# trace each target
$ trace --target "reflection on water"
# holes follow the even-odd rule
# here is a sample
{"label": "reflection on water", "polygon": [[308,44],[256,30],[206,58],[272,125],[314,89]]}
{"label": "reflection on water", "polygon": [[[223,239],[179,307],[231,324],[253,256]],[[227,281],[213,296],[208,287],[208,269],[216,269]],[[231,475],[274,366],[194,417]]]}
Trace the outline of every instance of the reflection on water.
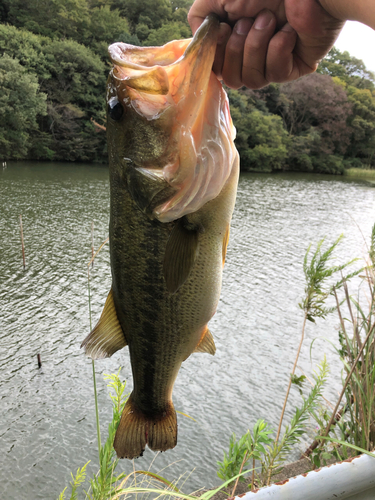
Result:
{"label": "reflection on water", "polygon": [[[71,472],[90,460],[89,473],[97,470],[95,415],[90,362],[78,346],[89,331],[87,265],[91,255],[91,221],[95,223],[95,248],[108,236],[109,188],[107,168],[101,166],[34,163],[11,163],[0,174],[0,480],[3,498],[31,500],[56,498],[69,481]],[[163,474],[171,480],[195,468],[186,485],[186,490],[218,484],[215,466],[234,431],[238,436],[262,417],[276,427],[299,337],[302,315],[297,305],[303,293],[302,259],[308,244],[326,236],[330,243],[342,233],[347,236],[338,251],[340,260],[363,255],[364,243],[356,222],[367,237],[375,218],[375,190],[369,183],[328,176],[248,174],[241,176],[224,274],[222,295],[217,314],[209,324],[218,348],[215,357],[203,354],[192,355],[182,366],[174,392],[174,402],[177,409],[195,418],[197,423],[179,415],[179,443],[175,449],[157,457],[152,470],[157,471],[173,463]],[[97,362],[101,425],[104,438],[111,415],[111,406],[102,374],[116,371],[120,365],[131,390],[131,371],[128,353],[125,349],[109,359]],[[93,321],[100,315],[110,284],[109,252],[106,244],[91,272]],[[311,372],[308,346],[312,339],[321,336],[336,342],[336,317],[309,327],[300,363],[301,369]],[[319,341],[313,351],[314,363],[327,353],[333,374],[327,394],[333,399],[339,386],[337,360],[327,341]],[[23,218],[27,268],[23,272],[19,228],[19,213]],[[149,451],[135,463],[138,469],[147,468],[155,454]],[[287,417],[300,399],[295,391],[291,396]],[[118,468],[130,471],[133,465],[123,460]],[[44,366],[39,371],[36,357],[39,352]]]}

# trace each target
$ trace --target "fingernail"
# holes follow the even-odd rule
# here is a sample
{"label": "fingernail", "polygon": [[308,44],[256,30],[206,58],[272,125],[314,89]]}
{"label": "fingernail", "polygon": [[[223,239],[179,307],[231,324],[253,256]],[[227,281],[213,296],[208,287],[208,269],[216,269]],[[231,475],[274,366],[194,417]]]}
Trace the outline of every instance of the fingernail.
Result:
{"label": "fingernail", "polygon": [[234,29],[237,34],[242,36],[247,35],[250,30],[253,23],[253,20],[246,18],[244,18],[239,20],[236,24]]}
{"label": "fingernail", "polygon": [[274,18],[273,14],[269,11],[267,10],[259,14],[255,21],[254,26],[255,29],[259,29],[259,30],[267,28],[273,20]]}

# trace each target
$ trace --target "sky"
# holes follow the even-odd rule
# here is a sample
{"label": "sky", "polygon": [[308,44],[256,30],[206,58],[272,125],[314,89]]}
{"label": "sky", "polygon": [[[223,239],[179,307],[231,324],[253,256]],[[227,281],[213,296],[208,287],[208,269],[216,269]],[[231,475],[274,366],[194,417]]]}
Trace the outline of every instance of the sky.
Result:
{"label": "sky", "polygon": [[364,61],[367,68],[375,73],[375,31],[368,27],[358,22],[348,21],[345,25],[340,35],[335,44],[336,47],[341,51],[348,51],[353,56]]}

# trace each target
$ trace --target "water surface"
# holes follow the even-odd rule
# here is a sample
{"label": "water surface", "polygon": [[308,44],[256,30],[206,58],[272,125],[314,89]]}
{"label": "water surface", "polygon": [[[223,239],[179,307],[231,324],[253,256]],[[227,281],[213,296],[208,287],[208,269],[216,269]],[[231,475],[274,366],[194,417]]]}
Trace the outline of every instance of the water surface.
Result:
{"label": "water surface", "polygon": [[[70,473],[90,460],[89,474],[97,470],[97,449],[91,361],[84,356],[78,346],[89,331],[87,264],[91,256],[91,224],[94,220],[94,242],[96,249],[108,235],[109,201],[108,170],[102,166],[11,162],[0,174],[0,477],[3,499],[55,499],[70,480]],[[276,428],[299,338],[302,318],[298,305],[304,290],[302,263],[307,246],[326,236],[331,243],[342,233],[347,237],[337,251],[339,261],[363,255],[366,247],[358,225],[368,241],[375,214],[375,191],[372,183],[338,177],[297,174],[247,174],[241,176],[224,274],[222,296],[217,313],[210,323],[217,347],[217,355],[193,354],[182,366],[174,391],[175,408],[195,418],[196,422],[179,415],[179,438],[177,448],[157,456],[152,468],[156,472],[171,464],[163,473],[170,480],[194,469],[186,484],[186,491],[220,484],[216,474],[216,461],[221,459],[232,432],[240,435],[262,417]],[[326,352],[332,373],[326,395],[334,400],[339,388],[340,365],[328,341],[318,341],[313,350],[313,365],[309,357],[310,340],[322,336],[337,344],[337,319],[333,316],[326,321],[309,326],[299,366],[308,374]],[[111,405],[103,377],[103,373],[116,372],[120,366],[130,392],[132,385],[129,357],[126,349],[96,364],[102,434],[104,440],[111,415]],[[98,319],[111,284],[108,244],[99,255],[91,272],[92,312],[94,322]],[[23,218],[27,270],[23,272],[19,227],[19,213]],[[144,458],[136,461],[136,469],[146,469],[156,455],[147,449]],[[292,391],[285,420],[300,401],[299,391]],[[129,472],[133,467],[132,462],[122,461],[119,468]],[[38,370],[36,354],[41,353],[43,367]]]}

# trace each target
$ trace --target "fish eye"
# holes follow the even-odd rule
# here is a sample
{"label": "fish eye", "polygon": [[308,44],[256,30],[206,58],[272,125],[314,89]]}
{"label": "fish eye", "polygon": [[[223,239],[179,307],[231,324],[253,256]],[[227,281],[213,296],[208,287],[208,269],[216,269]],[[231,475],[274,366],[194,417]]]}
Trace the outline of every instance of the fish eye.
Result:
{"label": "fish eye", "polygon": [[108,102],[108,113],[111,119],[115,121],[116,121],[120,120],[124,113],[124,109],[122,105],[118,100],[117,97],[112,97]]}

